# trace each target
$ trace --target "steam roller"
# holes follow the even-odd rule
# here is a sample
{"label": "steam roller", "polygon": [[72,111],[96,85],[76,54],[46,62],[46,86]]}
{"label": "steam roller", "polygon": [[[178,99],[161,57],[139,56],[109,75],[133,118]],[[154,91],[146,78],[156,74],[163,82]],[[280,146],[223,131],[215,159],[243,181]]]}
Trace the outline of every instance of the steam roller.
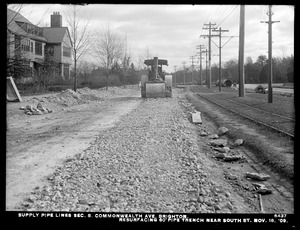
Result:
{"label": "steam roller", "polygon": [[141,78],[141,92],[142,98],[159,98],[172,97],[172,75],[165,75],[163,71],[162,70],[162,66],[164,65],[168,65],[168,60],[158,59],[158,57],[154,57],[153,59],[146,60],[145,59],[144,64],[146,64],[148,68],[148,75],[142,75]]}

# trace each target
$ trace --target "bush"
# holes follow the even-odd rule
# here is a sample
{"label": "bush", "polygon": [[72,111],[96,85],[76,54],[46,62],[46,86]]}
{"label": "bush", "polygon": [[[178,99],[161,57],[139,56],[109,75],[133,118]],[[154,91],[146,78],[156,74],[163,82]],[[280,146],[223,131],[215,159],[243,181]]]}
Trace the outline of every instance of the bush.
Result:
{"label": "bush", "polygon": [[261,85],[259,85],[255,88],[255,92],[257,93],[261,93],[265,94],[266,92],[266,88]]}

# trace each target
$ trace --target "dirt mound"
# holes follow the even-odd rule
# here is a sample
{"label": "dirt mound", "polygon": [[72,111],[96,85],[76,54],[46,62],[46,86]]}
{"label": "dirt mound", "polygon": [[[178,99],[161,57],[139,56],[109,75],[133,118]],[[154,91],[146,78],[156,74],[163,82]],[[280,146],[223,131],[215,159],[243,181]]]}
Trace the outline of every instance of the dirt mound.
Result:
{"label": "dirt mound", "polygon": [[67,107],[76,105],[81,104],[89,103],[93,101],[101,101],[106,99],[110,97],[118,96],[122,96],[132,92],[138,90],[137,87],[129,86],[127,88],[115,87],[109,87],[107,91],[105,88],[95,89],[91,89],[87,87],[82,88],[78,89],[77,89],[76,93],[74,90],[70,89],[65,90],[58,94],[49,96],[39,97],[34,97],[26,101],[33,104],[35,104],[40,102],[45,103],[54,103],[60,105],[66,106]]}

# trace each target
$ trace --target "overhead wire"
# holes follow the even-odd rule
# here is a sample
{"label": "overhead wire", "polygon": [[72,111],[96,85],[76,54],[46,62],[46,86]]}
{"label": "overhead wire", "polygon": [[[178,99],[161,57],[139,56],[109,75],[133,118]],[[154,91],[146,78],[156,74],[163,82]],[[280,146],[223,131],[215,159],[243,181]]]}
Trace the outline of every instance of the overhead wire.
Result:
{"label": "overhead wire", "polygon": [[231,6],[226,6],[226,10],[223,10],[221,14],[222,15],[219,15],[220,20],[218,22],[217,20],[217,25],[221,23],[220,22],[222,19],[222,17],[223,19],[225,14],[226,16],[229,10],[230,10]]}
{"label": "overhead wire", "polygon": [[233,9],[221,22],[222,23],[220,23],[215,27],[218,27],[231,15],[237,7],[239,5],[236,5]]}

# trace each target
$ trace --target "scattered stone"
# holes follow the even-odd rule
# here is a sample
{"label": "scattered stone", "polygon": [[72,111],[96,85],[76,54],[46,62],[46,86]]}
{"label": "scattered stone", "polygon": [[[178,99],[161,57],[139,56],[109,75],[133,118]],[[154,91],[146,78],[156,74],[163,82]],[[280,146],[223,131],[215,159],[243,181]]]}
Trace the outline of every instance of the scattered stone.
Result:
{"label": "scattered stone", "polygon": [[233,210],[233,205],[229,202],[228,202],[222,207],[224,208],[228,208],[229,210]]}
{"label": "scattered stone", "polygon": [[42,111],[38,110],[36,111],[37,115],[42,115],[44,113]]}
{"label": "scattered stone", "polygon": [[247,172],[245,176],[249,178],[261,181],[264,181],[270,179],[270,176],[265,174],[253,173]]}
{"label": "scattered stone", "polygon": [[219,139],[217,140],[213,140],[209,141],[209,144],[215,147],[225,147],[227,144],[227,139]]}
{"label": "scattered stone", "polygon": [[235,180],[238,179],[238,176],[234,175],[230,173],[231,174],[226,175],[226,178],[231,180]]}
{"label": "scattered stone", "polygon": [[207,137],[210,139],[218,139],[220,137],[216,134],[213,134]]}
{"label": "scattered stone", "polygon": [[88,201],[84,199],[81,199],[77,202],[80,204],[84,205],[88,205]]}
{"label": "scattered stone", "polygon": [[218,210],[222,210],[221,209],[219,205],[215,205],[214,208],[216,211]]}
{"label": "scattered stone", "polygon": [[207,136],[208,135],[206,131],[201,131],[200,134],[200,136]]}
{"label": "scattered stone", "polygon": [[217,155],[215,155],[216,158],[221,159],[225,158],[225,154],[223,153],[217,153]]}
{"label": "scattered stone", "polygon": [[25,107],[22,106],[20,109],[23,108],[25,114],[30,115],[41,115],[46,113],[50,113],[53,111],[43,107],[41,103],[39,103],[38,102],[37,107],[36,107],[32,105],[28,105]]}
{"label": "scattered stone", "polygon": [[27,110],[31,111],[35,109],[34,108],[32,105],[27,105],[26,107],[26,111]]}
{"label": "scattered stone", "polygon": [[266,186],[264,184],[256,183],[251,183],[255,186],[253,187],[260,188],[264,188]]}
{"label": "scattered stone", "polygon": [[222,160],[227,162],[232,161],[236,161],[242,158],[243,157],[239,155],[235,155],[229,156],[231,155],[225,155],[225,158]]}
{"label": "scattered stone", "polygon": [[234,144],[235,146],[239,146],[243,144],[244,142],[244,140],[242,139],[238,139],[236,140],[235,140]]}
{"label": "scattered stone", "polygon": [[25,207],[30,207],[30,204],[28,203],[23,203],[21,204]]}
{"label": "scattered stone", "polygon": [[88,201],[88,205],[91,206],[91,205],[95,205],[95,202],[93,201]]}
{"label": "scattered stone", "polygon": [[38,103],[37,105],[37,109],[42,109],[43,107],[41,103]]}
{"label": "scattered stone", "polygon": [[25,110],[26,109],[23,105],[22,107],[21,105],[20,110]]}
{"label": "scattered stone", "polygon": [[201,113],[202,112],[197,111],[193,113],[191,113],[192,115],[192,122],[195,124],[202,124]]}
{"label": "scattered stone", "polygon": [[[118,212],[183,212],[187,210],[194,212],[201,210],[201,212],[221,212],[223,204],[229,209],[233,209],[232,203],[226,204],[230,197],[230,193],[225,193],[221,187],[216,187],[217,182],[212,184],[211,174],[205,173],[204,162],[201,157],[193,158],[192,155],[199,152],[194,130],[189,130],[193,125],[181,115],[182,108],[178,107],[176,100],[153,99],[147,100],[129,114],[121,118],[121,122],[110,131],[104,130],[89,151],[80,152],[73,160],[67,159],[65,164],[48,179],[49,187],[42,187],[34,194],[36,199],[34,203],[27,202],[34,210],[41,211],[66,210],[67,211]],[[211,141],[220,149],[219,153],[224,157],[229,148],[225,146],[228,140],[218,139]],[[144,152],[141,147],[143,144],[152,145],[153,149],[147,148]],[[174,167],[181,159],[183,163],[180,168]],[[188,202],[185,202],[187,188],[189,192]],[[207,131],[201,127],[203,135],[209,135]],[[38,110],[44,113],[44,107],[38,106]],[[178,141],[168,144],[174,138]],[[174,157],[175,150],[179,157]],[[169,127],[174,128],[172,133]],[[139,170],[142,165],[144,170]],[[169,116],[173,119],[165,119]],[[158,125],[162,129],[157,129]]]}
{"label": "scattered stone", "polygon": [[231,193],[230,195],[230,192],[226,191],[225,193],[226,197],[230,197]]}
{"label": "scattered stone", "polygon": [[222,153],[228,153],[230,150],[230,148],[226,146],[222,148],[214,148],[214,150],[215,150]]}
{"label": "scattered stone", "polygon": [[270,194],[272,193],[272,190],[268,188],[263,184],[257,183],[252,183],[254,186],[256,190],[256,192],[263,195]]}
{"label": "scattered stone", "polygon": [[228,132],[228,129],[225,127],[219,127],[217,131],[217,134],[220,136]]}
{"label": "scattered stone", "polygon": [[263,188],[259,188],[256,192],[263,195],[271,194],[272,192],[272,190],[265,187],[261,187]]}
{"label": "scattered stone", "polygon": [[34,196],[30,196],[26,198],[25,197],[25,201],[30,203],[34,203],[35,197]]}

